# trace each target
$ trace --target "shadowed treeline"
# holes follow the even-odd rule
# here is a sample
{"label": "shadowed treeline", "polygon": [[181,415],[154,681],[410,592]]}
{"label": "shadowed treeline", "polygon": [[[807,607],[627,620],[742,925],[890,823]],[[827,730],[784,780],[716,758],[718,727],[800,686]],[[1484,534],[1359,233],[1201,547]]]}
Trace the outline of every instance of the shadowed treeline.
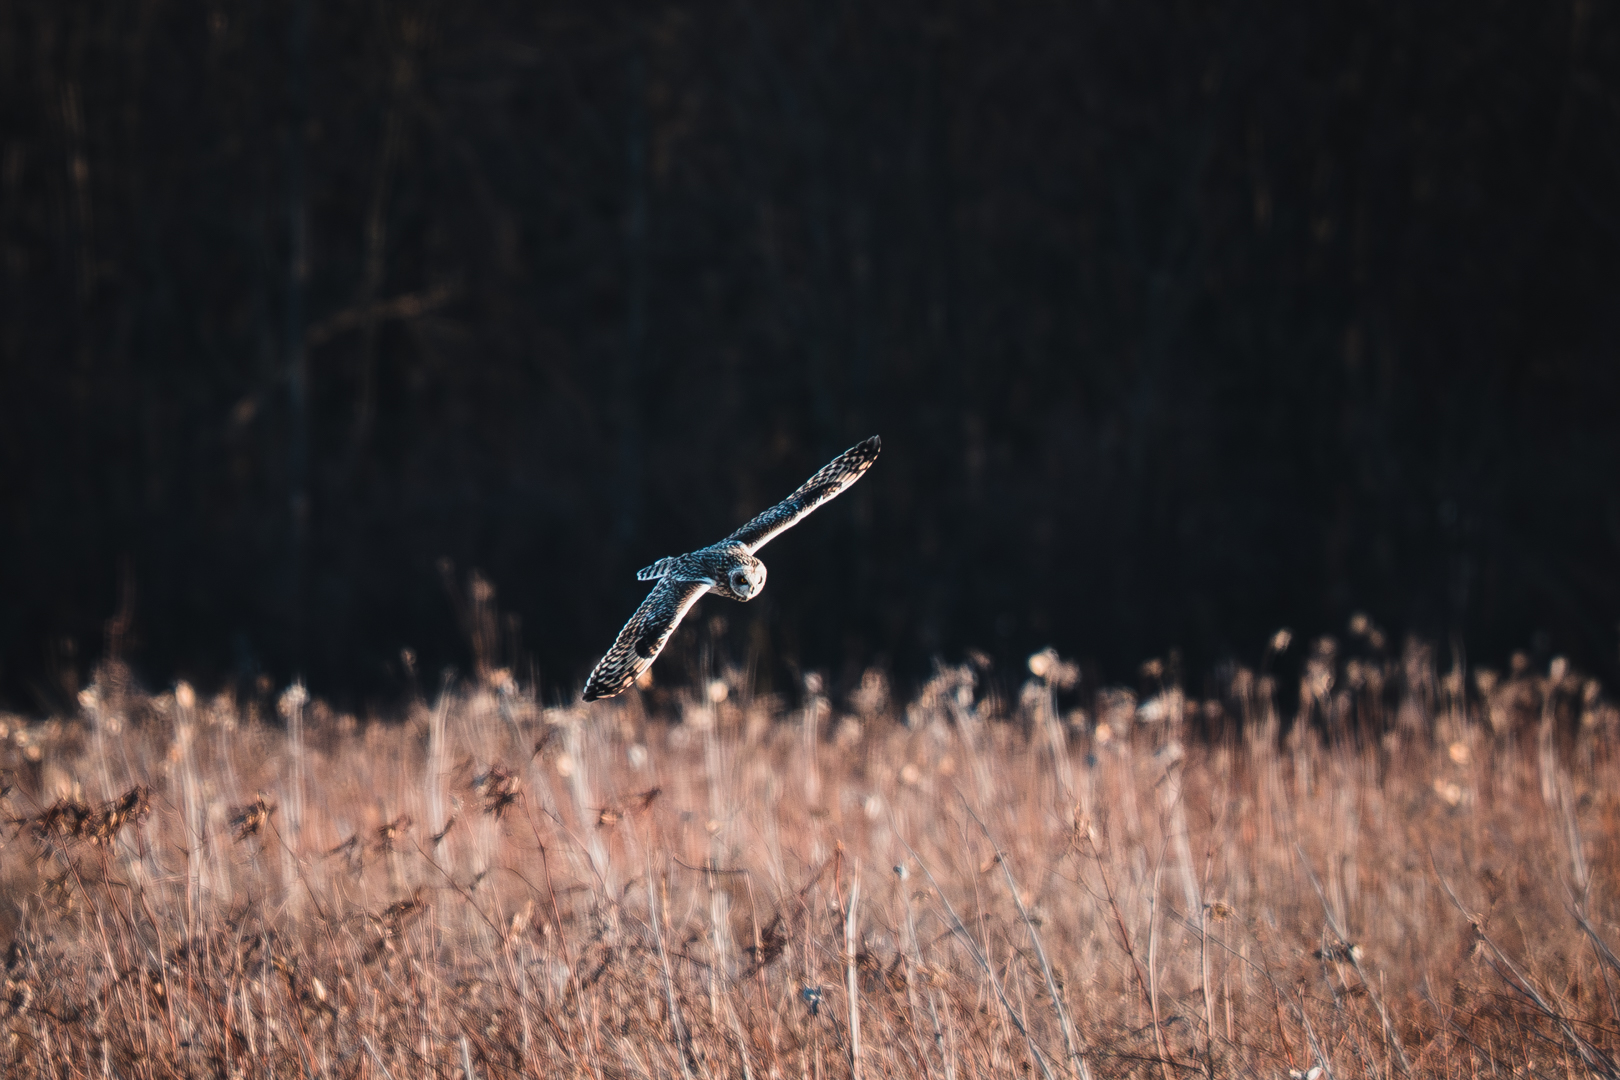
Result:
{"label": "shadowed treeline", "polygon": [[832,5],[347,2],[10,3],[0,12],[0,697],[18,709],[65,705],[99,653],[116,648],[151,682],[300,672],[330,696],[398,692],[411,682],[399,649],[414,647],[425,674],[465,660],[465,628],[481,609],[503,664],[533,664],[558,694],[573,688],[640,597],[636,567],[717,539],[858,438],[880,432],[886,453],[865,483],[769,550],[770,588],[747,608],[707,600],[659,673],[720,635],[765,690],[797,667],[856,674],[875,659],[910,675],[971,645],[1013,658],[1051,641],[1112,671],[1179,646],[1190,670],[1256,651],[1278,625],[1337,633],[1357,608],[1394,630],[1462,639],[1497,662],[1526,639],[1615,677],[1619,476],[1620,19],[1593,4]]}

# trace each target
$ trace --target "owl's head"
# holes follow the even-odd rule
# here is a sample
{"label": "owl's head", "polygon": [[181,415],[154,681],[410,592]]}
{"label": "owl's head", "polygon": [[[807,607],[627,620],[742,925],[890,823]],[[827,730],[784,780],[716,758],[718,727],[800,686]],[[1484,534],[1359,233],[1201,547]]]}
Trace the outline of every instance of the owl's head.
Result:
{"label": "owl's head", "polygon": [[765,584],[767,573],[765,565],[758,559],[750,555],[744,557],[728,571],[727,585],[730,591],[738,600],[747,601],[758,595],[762,590]]}

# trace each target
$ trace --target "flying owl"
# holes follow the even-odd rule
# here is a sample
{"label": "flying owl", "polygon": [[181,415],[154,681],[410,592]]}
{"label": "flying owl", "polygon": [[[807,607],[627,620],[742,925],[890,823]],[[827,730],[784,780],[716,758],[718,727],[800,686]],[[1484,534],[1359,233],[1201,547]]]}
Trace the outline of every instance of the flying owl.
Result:
{"label": "flying owl", "polygon": [[615,643],[590,674],[581,696],[587,701],[611,697],[623,692],[654,662],[678,624],[701,596],[709,591],[743,603],[760,594],[766,582],[766,567],[755,555],[766,543],[854,484],[879,456],[881,441],[875,435],[839,455],[783,501],[755,517],[722,541],[684,555],[662,558],[637,573],[638,580],[658,582],[618,635]]}

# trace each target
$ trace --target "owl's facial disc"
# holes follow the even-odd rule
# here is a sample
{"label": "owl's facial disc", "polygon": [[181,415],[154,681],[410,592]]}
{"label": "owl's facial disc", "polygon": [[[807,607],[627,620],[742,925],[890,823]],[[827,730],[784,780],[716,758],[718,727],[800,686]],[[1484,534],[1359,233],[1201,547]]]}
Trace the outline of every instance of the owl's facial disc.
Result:
{"label": "owl's facial disc", "polygon": [[752,564],[739,566],[733,569],[728,576],[730,590],[743,600],[750,600],[762,590],[765,580],[765,566],[756,560]]}

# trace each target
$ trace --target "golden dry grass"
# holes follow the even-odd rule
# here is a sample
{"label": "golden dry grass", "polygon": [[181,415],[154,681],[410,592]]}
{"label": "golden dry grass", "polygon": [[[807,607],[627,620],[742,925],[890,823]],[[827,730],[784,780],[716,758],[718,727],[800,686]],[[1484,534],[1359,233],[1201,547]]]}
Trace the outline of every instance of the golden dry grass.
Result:
{"label": "golden dry grass", "polygon": [[1045,655],[1016,703],[999,701],[968,668],[946,668],[902,709],[874,676],[845,704],[814,695],[794,710],[716,682],[702,698],[666,697],[671,716],[650,717],[636,694],[598,708],[542,708],[499,672],[384,723],[358,724],[288,691],[276,716],[261,703],[130,692],[111,669],[83,697],[81,714],[29,725],[7,717],[6,754],[14,771],[0,869],[6,950],[0,1052],[6,1075],[96,1076],[483,1077],[1087,1077],[1371,1077],[1613,1074],[1619,1049],[1620,775],[1613,708],[1568,670],[1440,677],[1422,652],[1377,666],[1325,660],[1307,671],[1303,723],[1281,724],[1269,679],[1236,670],[1218,703],[1187,700],[1172,684],[1145,702],[1115,691],[1060,716],[1071,668]]}

